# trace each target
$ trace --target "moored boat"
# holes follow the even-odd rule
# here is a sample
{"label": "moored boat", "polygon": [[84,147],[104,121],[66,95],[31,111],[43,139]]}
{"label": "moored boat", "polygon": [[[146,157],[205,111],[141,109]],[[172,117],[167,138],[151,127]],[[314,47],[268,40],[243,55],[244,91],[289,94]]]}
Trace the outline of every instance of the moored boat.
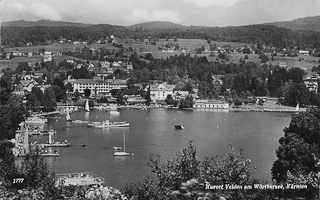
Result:
{"label": "moored boat", "polygon": [[120,112],[118,111],[110,110],[109,114],[110,112],[110,115],[120,115]]}
{"label": "moored boat", "polygon": [[54,142],[52,139],[52,134],[49,134],[49,140],[47,144],[40,144],[44,147],[69,147],[71,146],[70,143],[66,142],[68,141],[66,140],[63,142]]}
{"label": "moored boat", "polygon": [[25,121],[26,124],[43,124],[48,122],[48,121],[47,119],[36,116],[30,116],[32,117],[28,117]]}
{"label": "moored boat", "polygon": [[69,111],[69,109],[67,109],[66,120],[68,122],[72,122],[73,121],[70,116]]}
{"label": "moored boat", "polygon": [[90,111],[89,102],[90,101],[86,100],[85,107],[85,111],[88,112]]}
{"label": "moored boat", "polygon": [[129,123],[124,121],[118,122],[111,122],[108,120],[106,120],[102,122],[89,122],[88,125],[90,127],[104,128],[109,127],[129,127]]}
{"label": "moored boat", "polygon": [[88,123],[88,121],[86,120],[74,120],[71,122],[76,123]]}
{"label": "moored boat", "polygon": [[126,146],[125,139],[125,133],[123,133],[123,138],[124,146],[124,150],[122,151],[118,151],[114,152],[114,156],[129,156],[134,154],[126,152],[126,148],[125,150]]}
{"label": "moored boat", "polygon": [[71,144],[65,141],[66,142],[56,142],[44,144],[42,144],[44,148],[45,147],[70,147],[71,145]]}
{"label": "moored boat", "polygon": [[185,129],[184,126],[180,125],[176,125],[173,127],[177,130],[184,130]]}

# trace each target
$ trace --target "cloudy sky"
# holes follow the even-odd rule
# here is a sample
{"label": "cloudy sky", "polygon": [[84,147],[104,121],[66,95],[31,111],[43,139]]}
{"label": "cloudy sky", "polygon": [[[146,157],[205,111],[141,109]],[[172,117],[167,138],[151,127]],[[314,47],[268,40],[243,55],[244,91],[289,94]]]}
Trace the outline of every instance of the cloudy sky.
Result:
{"label": "cloudy sky", "polygon": [[302,17],[320,15],[320,0],[54,0],[3,0],[3,11],[2,15],[3,21],[24,20],[36,21],[42,19],[96,24],[129,25],[151,21],[168,21],[184,25],[213,26],[247,25],[260,23],[291,20]]}

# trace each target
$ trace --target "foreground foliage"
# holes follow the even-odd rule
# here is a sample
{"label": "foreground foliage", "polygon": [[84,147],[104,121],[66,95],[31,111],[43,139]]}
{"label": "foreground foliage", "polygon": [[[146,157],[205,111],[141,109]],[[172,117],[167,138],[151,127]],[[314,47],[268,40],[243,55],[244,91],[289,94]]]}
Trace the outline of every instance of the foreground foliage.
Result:
{"label": "foreground foliage", "polygon": [[319,172],[320,162],[320,108],[310,108],[305,112],[300,112],[296,114],[293,114],[289,127],[284,129],[284,136],[279,139],[280,147],[275,151],[278,158],[273,164],[272,171],[272,177],[276,183],[282,183],[305,184],[309,186],[307,191],[298,194],[309,199],[315,198],[318,193],[316,188],[319,187],[319,180],[316,174]]}
{"label": "foreground foliage", "polygon": [[150,166],[152,171],[156,177],[155,181],[148,177],[146,177],[143,183],[127,185],[123,191],[126,196],[133,199],[218,199],[224,196],[230,199],[263,199],[262,192],[260,193],[254,190],[232,190],[228,189],[210,190],[206,189],[206,185],[251,185],[259,182],[253,175],[254,169],[250,168],[249,165],[251,161],[243,157],[241,153],[237,153],[233,147],[228,146],[229,152],[225,158],[218,156],[211,158],[207,157],[201,162],[196,156],[196,149],[193,142],[190,142],[188,148],[184,149],[182,153],[178,153],[176,158],[171,161],[167,161],[166,164],[162,164],[159,155],[153,155],[150,159]]}

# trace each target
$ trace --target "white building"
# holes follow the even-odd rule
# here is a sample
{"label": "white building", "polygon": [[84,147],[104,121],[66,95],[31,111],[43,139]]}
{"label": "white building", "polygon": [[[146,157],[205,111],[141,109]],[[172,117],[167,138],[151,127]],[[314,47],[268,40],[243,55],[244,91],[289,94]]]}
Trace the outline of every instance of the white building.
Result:
{"label": "white building", "polygon": [[187,91],[175,91],[173,95],[173,99],[174,99],[179,101],[181,99],[185,99],[189,94],[189,92]]}
{"label": "white building", "polygon": [[101,80],[85,79],[79,79],[73,82],[73,91],[74,93],[77,89],[79,93],[84,93],[84,90],[88,88],[89,89],[91,90],[91,94],[107,94],[113,89],[126,89],[127,87],[126,80],[122,80],[116,79],[114,80],[110,79],[105,81]]}
{"label": "white building", "polygon": [[308,55],[309,53],[309,51],[301,50],[299,50],[298,53],[304,55]]}
{"label": "white building", "polygon": [[304,83],[308,89],[309,91],[313,91],[317,92],[318,90],[318,81],[320,80],[320,76],[318,75],[309,75],[303,79]]}
{"label": "white building", "polygon": [[175,87],[175,85],[171,85],[164,83],[160,84],[158,84],[152,85],[150,87],[150,96],[152,101],[159,100],[165,100],[169,94],[170,95],[173,96],[173,90]]}
{"label": "white building", "polygon": [[212,100],[195,100],[193,106],[193,108],[198,108],[215,109],[227,109],[229,108],[229,104],[228,103],[220,102],[222,101]]}

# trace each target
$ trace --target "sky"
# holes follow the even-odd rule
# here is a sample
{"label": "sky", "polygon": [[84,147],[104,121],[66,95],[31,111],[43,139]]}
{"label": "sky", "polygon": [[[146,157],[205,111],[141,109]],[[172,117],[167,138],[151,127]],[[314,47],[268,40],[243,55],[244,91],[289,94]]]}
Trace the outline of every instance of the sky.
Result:
{"label": "sky", "polygon": [[293,20],[298,18],[312,16],[320,16],[320,0],[54,0],[0,0],[2,3],[2,21],[11,21],[20,20],[35,21],[43,19],[58,21],[76,22],[94,24],[107,24],[125,26],[146,22],[155,21],[167,21],[183,25],[206,26],[220,26],[218,27],[244,25]]}

